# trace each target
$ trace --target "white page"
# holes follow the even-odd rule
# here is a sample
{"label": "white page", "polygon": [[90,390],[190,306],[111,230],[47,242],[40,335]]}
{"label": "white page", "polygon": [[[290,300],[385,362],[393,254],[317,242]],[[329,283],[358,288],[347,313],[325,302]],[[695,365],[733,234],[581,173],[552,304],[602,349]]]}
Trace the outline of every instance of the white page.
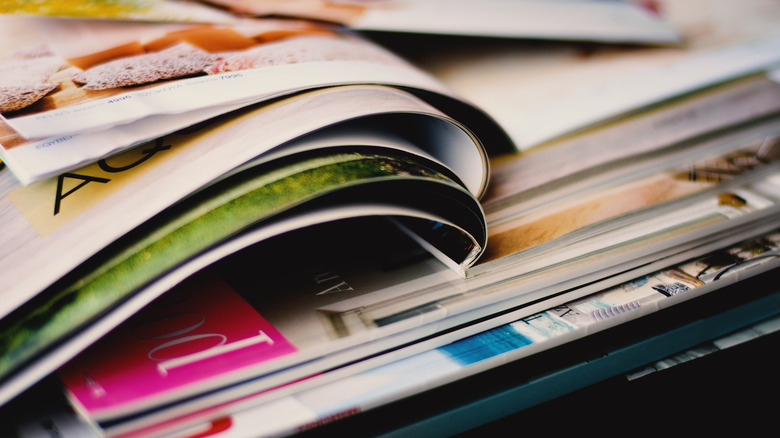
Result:
{"label": "white page", "polygon": [[363,13],[349,23],[352,28],[359,30],[436,34],[572,40],[611,42],[675,43],[680,40],[672,27],[650,11],[623,1],[585,1],[579,0],[557,1],[487,0],[480,1],[462,0],[400,0],[381,3],[373,7],[368,3]]}

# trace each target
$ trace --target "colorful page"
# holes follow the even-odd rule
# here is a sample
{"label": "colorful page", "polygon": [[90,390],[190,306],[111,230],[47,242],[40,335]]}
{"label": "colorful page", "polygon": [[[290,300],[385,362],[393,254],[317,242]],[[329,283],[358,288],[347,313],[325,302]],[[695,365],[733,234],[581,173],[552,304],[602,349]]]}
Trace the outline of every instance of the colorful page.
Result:
{"label": "colorful page", "polygon": [[[343,34],[336,27],[302,21],[246,19],[227,25],[215,25],[120,22],[103,22],[10,16],[3,19],[12,23],[3,32],[12,32],[21,27],[33,29],[40,37],[15,46],[4,58],[6,86],[13,86],[2,109],[6,123],[24,139],[40,139],[114,127],[155,115],[184,113],[222,105],[255,103],[309,89],[348,84],[382,83],[440,91],[446,88],[392,53],[356,36]],[[21,39],[17,33],[6,37],[13,42]]]}
{"label": "colorful page", "polygon": [[122,405],[164,401],[181,388],[253,365],[295,352],[296,348],[254,308],[222,279],[210,272],[204,272],[189,279],[124,324],[107,338],[99,342],[84,354],[78,356],[58,373],[77,400],[93,415],[101,417],[104,411],[121,411]]}

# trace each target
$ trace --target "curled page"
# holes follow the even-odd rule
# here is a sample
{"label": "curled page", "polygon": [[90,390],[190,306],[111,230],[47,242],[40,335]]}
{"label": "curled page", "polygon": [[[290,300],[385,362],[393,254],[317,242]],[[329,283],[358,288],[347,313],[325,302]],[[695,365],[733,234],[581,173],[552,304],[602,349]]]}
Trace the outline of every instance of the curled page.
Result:
{"label": "curled page", "polygon": [[[35,30],[1,59],[0,74],[7,78],[0,110],[4,118],[0,126],[0,155],[24,185],[88,164],[144,142],[249,105],[269,101],[320,88],[361,84],[380,84],[411,91],[432,106],[470,128],[491,149],[508,151],[513,148],[500,127],[479,109],[453,95],[435,79],[386,50],[332,26],[297,20],[258,19],[218,25],[120,22],[88,22],[76,20],[11,17]],[[0,33],[12,32],[16,27],[6,27]],[[383,101],[373,103],[382,112]],[[417,103],[426,112],[432,111]]]}
{"label": "curled page", "polygon": [[[440,257],[456,276],[463,277],[485,248],[487,236],[484,215],[477,199],[485,190],[488,177],[487,153],[473,132],[402,90],[379,86],[328,87],[267,104],[248,107],[154,140],[96,163],[23,187],[7,171],[2,172],[2,200],[0,211],[9,232],[2,235],[3,328],[5,352],[0,394],[5,400],[30,385],[144,304],[202,267],[246,246],[279,234],[346,217],[392,216],[424,247]],[[35,321],[45,321],[47,327],[35,327]]]}

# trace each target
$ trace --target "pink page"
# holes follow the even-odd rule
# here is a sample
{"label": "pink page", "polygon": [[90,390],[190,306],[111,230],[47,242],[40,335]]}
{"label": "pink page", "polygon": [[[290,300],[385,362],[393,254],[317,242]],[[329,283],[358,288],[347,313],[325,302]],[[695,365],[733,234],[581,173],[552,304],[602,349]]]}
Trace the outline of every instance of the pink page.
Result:
{"label": "pink page", "polygon": [[70,362],[58,372],[66,387],[91,415],[99,417],[101,412],[120,410],[148,400],[153,400],[201,381],[294,352],[296,348],[236,292],[221,279],[213,274],[204,274],[194,277],[179,286]]}

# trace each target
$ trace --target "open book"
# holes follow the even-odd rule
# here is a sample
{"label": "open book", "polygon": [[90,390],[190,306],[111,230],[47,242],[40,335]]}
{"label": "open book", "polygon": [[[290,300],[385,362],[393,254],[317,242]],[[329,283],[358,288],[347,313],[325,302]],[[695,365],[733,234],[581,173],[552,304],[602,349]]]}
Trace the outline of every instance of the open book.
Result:
{"label": "open book", "polygon": [[[740,84],[696,94],[702,86],[760,71],[776,59],[774,50],[762,50],[746,64],[655,96],[659,100],[686,93],[688,99],[647,114],[643,124],[609,125],[571,137],[528,154],[515,154],[520,136],[509,137],[492,117],[398,56],[336,26],[292,20],[238,20],[232,24],[128,23],[30,18],[14,22],[14,38],[48,43],[42,52],[17,43],[4,60],[36,71],[15,78],[39,97],[5,111],[0,140],[5,168],[1,177],[3,230],[0,278],[3,356],[0,365],[0,401],[6,401],[56,369],[155,299],[217,291],[237,311],[245,309],[260,331],[220,341],[221,348],[193,355],[157,356],[156,372],[173,373],[215,353],[275,344],[280,350],[181,387],[165,388],[150,401],[142,397],[92,412],[106,426],[131,418],[147,422],[162,421],[185,410],[259,393],[506,312],[533,313],[619,282],[621,273],[651,268],[660,260],[685,260],[775,229],[778,210],[777,100],[751,97],[765,105],[761,114],[745,109],[714,127],[701,125],[623,151],[594,147],[589,161],[578,161],[573,151],[634,133],[691,108],[706,108],[710,98],[729,99]],[[710,168],[714,162],[718,171],[713,178],[685,172]],[[778,92],[778,84],[761,82],[769,94]],[[597,113],[603,123],[617,113]],[[35,68],[54,60],[54,70]],[[217,47],[200,47],[205,37]],[[539,176],[532,169],[556,170]]]}
{"label": "open book", "polygon": [[[486,248],[485,217],[477,200],[487,188],[488,162],[484,142],[492,137],[491,148],[511,149],[501,130],[477,109],[447,93],[446,88],[392,54],[365,41],[327,26],[260,20],[243,27],[134,23],[124,27],[114,23],[104,28],[77,21],[44,21],[41,30],[68,49],[90,47],[88,55],[67,57],[54,50],[34,55],[22,45],[8,63],[15,66],[55,60],[63,64],[43,81],[56,87],[29,104],[4,113],[3,159],[25,185],[21,185],[7,169],[3,174],[3,301],[3,382],[24,382],[10,377],[16,372],[34,370],[26,364],[68,337],[83,347],[168,288],[212,262],[253,243],[306,226],[352,217],[379,216],[389,218],[461,277]],[[134,55],[104,49],[106,44],[129,38],[131,45],[145,44],[149,53]],[[89,336],[70,336],[99,319],[105,322]],[[191,42],[204,38],[219,46],[208,51]],[[37,360],[48,369],[62,360]],[[84,45],[72,45],[67,36],[77,37]],[[171,65],[171,49],[179,54]]]}

